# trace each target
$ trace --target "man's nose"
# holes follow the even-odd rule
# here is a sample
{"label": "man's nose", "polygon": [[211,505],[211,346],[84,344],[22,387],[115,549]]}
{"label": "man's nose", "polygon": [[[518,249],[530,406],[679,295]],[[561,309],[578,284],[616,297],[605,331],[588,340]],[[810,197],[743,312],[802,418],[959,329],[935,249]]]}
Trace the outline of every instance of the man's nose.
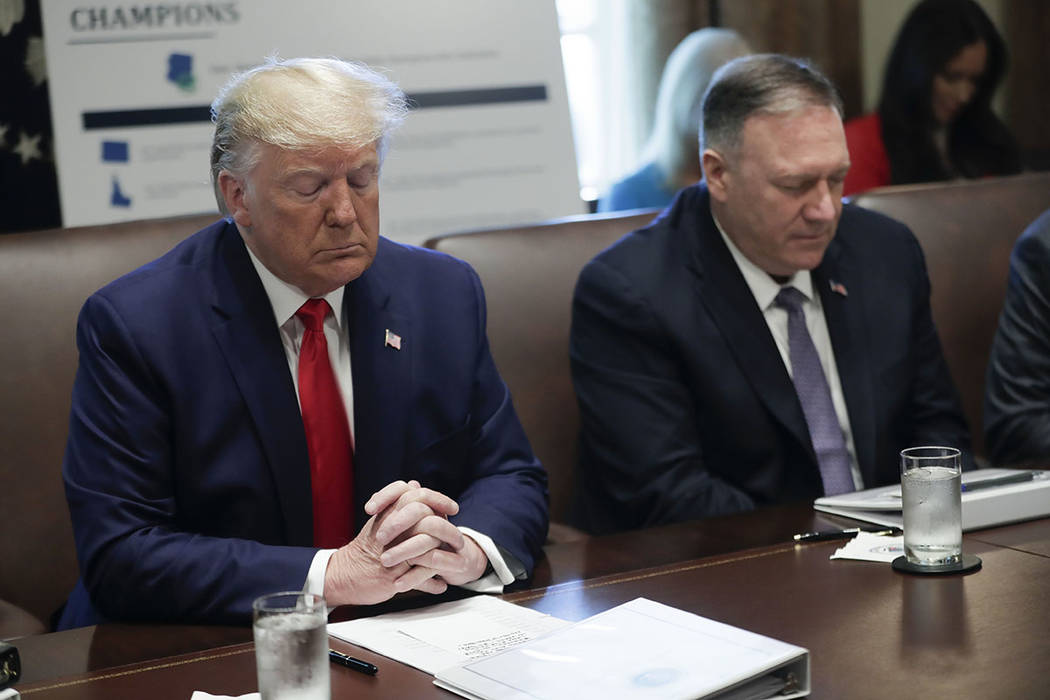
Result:
{"label": "man's nose", "polygon": [[805,218],[811,221],[830,221],[834,219],[836,211],[835,206],[835,194],[826,181],[821,181],[816,187],[811,200],[806,205],[803,210],[803,214]]}
{"label": "man's nose", "polygon": [[330,196],[327,205],[325,222],[329,227],[346,227],[356,222],[356,211],[354,203],[354,195],[349,183],[343,181],[332,185],[329,189]]}

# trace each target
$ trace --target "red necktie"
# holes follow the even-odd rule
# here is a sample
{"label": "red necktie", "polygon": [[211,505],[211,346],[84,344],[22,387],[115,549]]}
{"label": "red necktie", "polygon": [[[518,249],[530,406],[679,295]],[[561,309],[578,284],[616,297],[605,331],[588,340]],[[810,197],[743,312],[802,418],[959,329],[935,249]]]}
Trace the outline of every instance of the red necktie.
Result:
{"label": "red necktie", "polygon": [[299,396],[308,449],[311,472],[314,546],[336,549],[350,541],[352,534],[352,448],[346,412],[330,362],[323,323],[331,308],[324,299],[309,299],[296,313],[306,327],[300,347],[298,368]]}

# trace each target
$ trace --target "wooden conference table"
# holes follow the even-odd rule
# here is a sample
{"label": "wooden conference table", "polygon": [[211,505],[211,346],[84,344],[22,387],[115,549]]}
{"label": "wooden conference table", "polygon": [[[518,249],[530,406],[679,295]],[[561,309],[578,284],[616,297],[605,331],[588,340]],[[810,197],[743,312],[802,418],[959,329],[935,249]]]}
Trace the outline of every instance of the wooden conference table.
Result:
{"label": "wooden conference table", "polygon": [[[527,589],[505,594],[507,600],[574,621],[641,596],[808,648],[811,654],[812,698],[1050,698],[1050,681],[1043,675],[1050,663],[1050,518],[965,534],[964,550],[982,557],[984,569],[966,576],[920,577],[894,572],[888,564],[828,559],[841,542],[790,543],[793,533],[856,524],[816,513],[806,504],[549,546]],[[195,689],[233,696],[257,690],[249,628],[112,624],[15,640],[23,662],[22,695],[33,700],[132,698],[187,700]],[[453,698],[433,685],[427,674],[334,639],[331,646],[376,663],[381,671],[371,678],[337,666],[331,667],[333,698]]]}

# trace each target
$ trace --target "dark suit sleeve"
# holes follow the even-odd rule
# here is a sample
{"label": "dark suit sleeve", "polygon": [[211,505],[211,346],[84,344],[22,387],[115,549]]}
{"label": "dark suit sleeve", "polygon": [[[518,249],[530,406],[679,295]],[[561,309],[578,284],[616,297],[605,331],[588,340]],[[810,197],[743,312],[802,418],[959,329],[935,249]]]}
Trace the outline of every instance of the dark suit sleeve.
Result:
{"label": "dark suit sleeve", "polygon": [[548,526],[547,473],[534,456],[512,404],[511,396],[494,363],[486,336],[486,308],[480,280],[471,268],[464,266],[469,274],[477,332],[473,340],[474,374],[469,424],[470,442],[467,459],[472,476],[470,482],[458,497],[461,512],[451,520],[457,525],[468,527],[488,535],[500,547],[513,555],[523,564],[527,575],[531,575],[535,560],[546,536]]}
{"label": "dark suit sleeve", "polygon": [[626,277],[598,259],[588,264],[582,271],[574,295],[570,349],[571,368],[580,410],[580,496],[582,504],[581,524],[595,532],[612,531],[752,509],[755,504],[749,496],[706,470],[697,422],[697,409],[671,340],[661,328],[658,317]]}
{"label": "dark suit sleeve", "polygon": [[140,619],[242,624],[250,619],[252,599],[268,592],[301,589],[315,550],[303,547],[271,546],[247,539],[216,537],[183,529],[175,474],[178,447],[173,442],[178,416],[194,408],[180,404],[163,388],[115,308],[100,294],[87,301],[78,321],[77,338],[80,361],[73,392],[70,430],[63,470],[83,581],[94,605],[104,616],[124,620]]}
{"label": "dark suit sleeve", "polygon": [[[912,291],[912,330],[909,340],[914,357],[914,376],[911,389],[911,406],[904,416],[910,431],[910,438],[905,446],[928,445],[947,445],[959,448],[962,453],[963,469],[971,469],[975,466],[969,432],[962,411],[958,394],[943,354],[941,343],[934,323],[930,304],[931,288],[923,254],[918,242],[909,232],[908,239],[912,254],[912,280],[916,287]],[[889,469],[896,479],[898,465],[895,461]],[[876,391],[889,391],[888,387],[876,387]]]}
{"label": "dark suit sleeve", "polygon": [[996,464],[1045,463],[1050,457],[1050,244],[1050,216],[1043,216],[1041,229],[1033,229],[1019,240],[1013,253],[1006,299],[991,352],[987,378],[985,409],[985,425],[989,454]]}

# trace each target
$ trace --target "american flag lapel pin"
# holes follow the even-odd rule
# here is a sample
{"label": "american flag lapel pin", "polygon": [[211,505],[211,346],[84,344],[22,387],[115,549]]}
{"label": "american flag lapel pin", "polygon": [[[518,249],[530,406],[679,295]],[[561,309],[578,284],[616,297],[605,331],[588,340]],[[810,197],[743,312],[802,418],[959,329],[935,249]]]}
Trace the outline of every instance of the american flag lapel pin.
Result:
{"label": "american flag lapel pin", "polygon": [[384,347],[393,347],[396,350],[400,350],[402,341],[401,337],[387,329],[385,329]]}
{"label": "american flag lapel pin", "polygon": [[844,285],[833,280],[830,280],[830,287],[831,291],[845,297],[849,296],[846,288]]}

